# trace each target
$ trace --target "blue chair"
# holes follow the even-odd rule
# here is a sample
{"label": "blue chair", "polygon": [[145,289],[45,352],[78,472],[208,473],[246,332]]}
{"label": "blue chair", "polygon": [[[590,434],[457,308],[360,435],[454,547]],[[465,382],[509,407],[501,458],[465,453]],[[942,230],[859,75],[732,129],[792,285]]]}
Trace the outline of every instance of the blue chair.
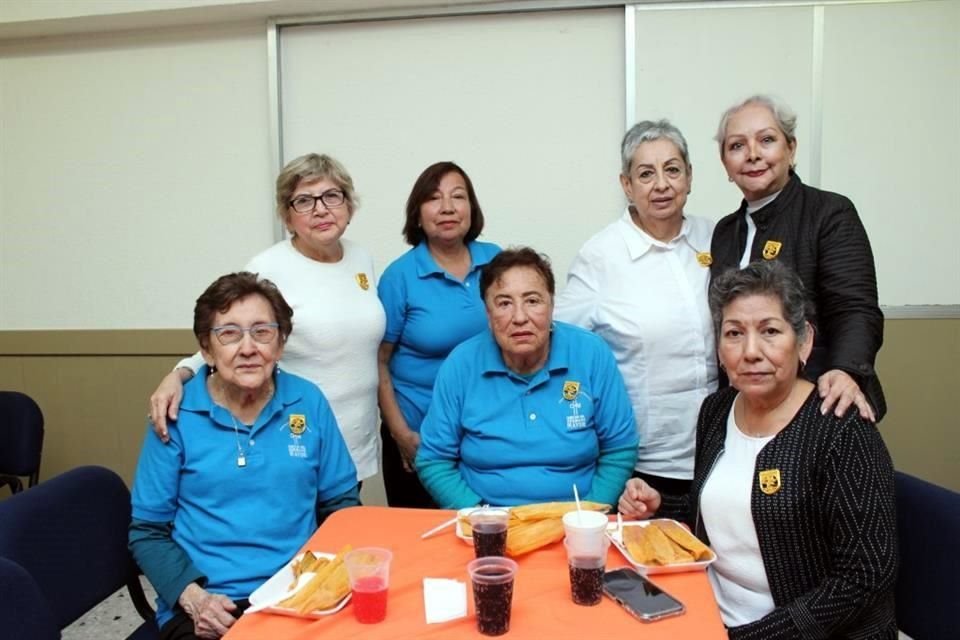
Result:
{"label": "blue chair", "polygon": [[49,606],[35,581],[24,569],[14,562],[5,558],[0,558],[0,628],[7,640],[55,640],[61,637],[60,632],[53,622]]}
{"label": "blue chair", "polygon": [[957,551],[957,542],[960,538],[960,494],[898,471],[895,478],[899,559],[899,571],[895,596],[898,627],[914,640],[940,640],[960,637],[957,620],[958,594],[957,577],[960,573],[960,555]]}
{"label": "blue chair", "polygon": [[[46,617],[56,629],[63,629],[125,585],[137,611],[144,622],[129,638],[137,640],[159,637],[153,613],[139,581],[139,571],[127,547],[127,533],[131,518],[130,492],[118,474],[102,467],[88,466],[74,469],[0,502],[0,557],[19,565],[32,580],[43,601],[32,603],[47,610]],[[0,599],[0,620],[19,615],[17,601]],[[0,627],[4,638],[9,638],[7,629]]]}
{"label": "blue chair", "polygon": [[20,477],[28,477],[30,488],[38,483],[44,430],[44,420],[41,410],[34,400],[25,394],[12,391],[0,391],[0,486],[8,485],[13,493],[21,491],[23,487]]}

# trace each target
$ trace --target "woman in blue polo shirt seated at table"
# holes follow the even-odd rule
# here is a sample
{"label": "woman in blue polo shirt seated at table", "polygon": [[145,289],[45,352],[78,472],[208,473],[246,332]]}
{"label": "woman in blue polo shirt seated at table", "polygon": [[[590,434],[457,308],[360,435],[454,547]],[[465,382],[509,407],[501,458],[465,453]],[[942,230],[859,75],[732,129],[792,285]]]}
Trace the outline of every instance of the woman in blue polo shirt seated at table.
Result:
{"label": "woman in blue polo shirt seated at table", "polygon": [[134,482],[129,543],[135,559],[157,591],[157,621],[162,639],[219,638],[247,606],[246,598],[295,554],[324,518],[335,509],[359,504],[356,470],[327,401],[315,384],[276,368],[291,328],[293,311],[273,284],[245,271],[220,277],[197,299],[193,328],[206,363],[185,386],[178,419],[170,424],[168,446],[148,427]]}
{"label": "woman in blue polo shirt seated at table", "polygon": [[575,484],[582,498],[613,505],[636,462],[638,438],[632,408],[620,373],[609,347],[597,336],[582,329],[552,320],[555,280],[547,259],[528,247],[503,251],[483,268],[479,289],[486,308],[489,329],[455,347],[438,372],[431,405],[421,427],[421,442],[415,464],[422,482],[441,508],[461,508],[481,504],[508,505],[570,499]]}

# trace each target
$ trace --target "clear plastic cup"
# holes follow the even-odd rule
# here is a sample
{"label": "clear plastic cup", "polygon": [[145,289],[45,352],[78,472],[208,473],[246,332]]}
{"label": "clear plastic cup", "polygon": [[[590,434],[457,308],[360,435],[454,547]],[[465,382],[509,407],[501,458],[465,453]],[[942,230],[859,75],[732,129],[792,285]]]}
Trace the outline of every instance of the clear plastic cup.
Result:
{"label": "clear plastic cup", "polygon": [[472,512],[469,516],[475,553],[476,558],[491,556],[506,556],[506,543],[509,513],[501,509],[493,509],[481,508]]}
{"label": "clear plastic cup", "polygon": [[392,558],[392,552],[384,548],[366,547],[348,552],[343,559],[348,573],[352,596],[352,607],[357,621],[363,623],[377,623],[383,621],[386,616],[390,565]]}
{"label": "clear plastic cup", "polygon": [[572,599],[575,604],[586,606],[593,606],[601,603],[603,592],[603,577],[605,570],[607,551],[609,547],[609,540],[605,538],[600,554],[584,555],[570,545],[569,540],[564,542],[567,553]]}
{"label": "clear plastic cup", "polygon": [[467,566],[473,587],[474,600],[478,629],[481,634],[493,636],[501,635],[509,631],[514,583],[518,567],[517,563],[505,557],[488,556],[471,561]]}
{"label": "clear plastic cup", "polygon": [[604,544],[607,540],[606,533],[608,518],[605,514],[593,511],[572,511],[565,514],[562,519],[567,542],[577,554],[583,556],[599,556],[604,548]]}

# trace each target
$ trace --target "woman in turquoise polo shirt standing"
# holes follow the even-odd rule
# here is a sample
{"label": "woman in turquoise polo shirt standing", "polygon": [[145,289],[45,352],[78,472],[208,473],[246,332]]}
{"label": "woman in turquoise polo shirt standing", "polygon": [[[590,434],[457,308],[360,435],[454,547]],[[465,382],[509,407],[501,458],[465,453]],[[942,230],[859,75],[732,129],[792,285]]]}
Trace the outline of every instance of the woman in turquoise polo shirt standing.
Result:
{"label": "woman in turquoise polo shirt standing", "polygon": [[484,227],[484,217],[470,178],[463,169],[453,162],[438,162],[426,168],[415,181],[406,205],[406,218],[403,234],[411,249],[388,266],[380,279],[378,291],[388,321],[379,352],[380,383],[379,400],[382,418],[384,484],[389,505],[401,507],[433,507],[433,501],[418,480],[414,463],[420,441],[420,425],[428,409],[437,372],[451,350],[486,327],[486,315],[479,291],[480,269],[501,251],[498,245],[476,241]]}

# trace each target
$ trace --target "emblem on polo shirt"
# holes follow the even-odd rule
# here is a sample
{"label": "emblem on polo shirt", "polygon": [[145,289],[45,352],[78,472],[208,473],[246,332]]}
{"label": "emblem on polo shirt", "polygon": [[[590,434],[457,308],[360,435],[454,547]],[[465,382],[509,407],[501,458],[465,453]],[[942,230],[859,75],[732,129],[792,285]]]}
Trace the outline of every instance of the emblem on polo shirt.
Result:
{"label": "emblem on polo shirt", "polygon": [[587,428],[587,416],[579,412],[583,407],[580,401],[581,397],[589,402],[589,398],[585,394],[581,394],[581,382],[568,380],[563,382],[562,393],[562,399],[557,402],[568,402],[569,413],[566,417],[566,426],[568,431],[575,431]]}
{"label": "emblem on polo shirt", "polygon": [[763,470],[759,472],[759,483],[761,491],[767,495],[772,495],[778,492],[782,487],[780,469],[771,469],[769,470]]}
{"label": "emblem on polo shirt", "polygon": [[292,434],[298,436],[302,435],[306,429],[306,422],[305,415],[301,414],[291,414],[289,417],[289,428]]}
{"label": "emblem on polo shirt", "polygon": [[762,251],[762,257],[766,260],[774,260],[779,254],[783,243],[777,241],[769,240],[765,244]]}
{"label": "emblem on polo shirt", "polygon": [[368,276],[364,273],[359,273],[355,275],[356,281],[360,288],[364,290],[368,290],[370,286]]}
{"label": "emblem on polo shirt", "polygon": [[712,256],[710,252],[698,252],[696,255],[696,259],[699,265],[703,267],[707,267],[711,266],[713,261]]}
{"label": "emblem on polo shirt", "polygon": [[306,447],[301,442],[301,436],[307,430],[306,417],[302,414],[290,414],[288,423],[290,434],[292,441],[288,446],[288,453],[290,457],[301,458],[306,458],[307,454]]}

